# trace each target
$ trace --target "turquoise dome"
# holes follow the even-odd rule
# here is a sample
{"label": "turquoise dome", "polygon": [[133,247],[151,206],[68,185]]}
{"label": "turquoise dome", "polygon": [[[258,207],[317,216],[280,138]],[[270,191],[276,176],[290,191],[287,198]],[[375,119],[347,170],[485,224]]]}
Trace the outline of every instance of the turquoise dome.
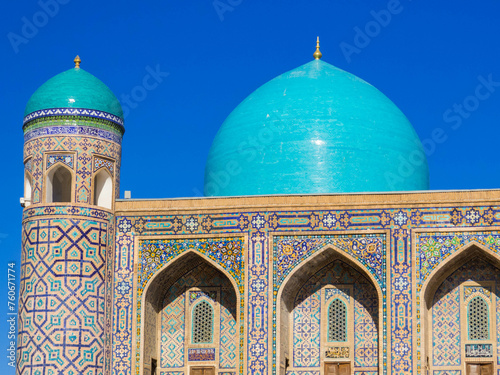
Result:
{"label": "turquoise dome", "polygon": [[411,124],[399,109],[389,99],[373,86],[353,75],[320,60],[315,60],[283,74],[263,85],[245,99],[228,117],[219,130],[211,147],[206,164],[204,191],[205,196],[223,196],[281,194],[310,194],[426,190],[429,186],[427,161],[420,141]]}
{"label": "turquoise dome", "polygon": [[91,74],[80,68],[72,68],[57,75],[45,82],[31,97],[25,109],[25,116],[39,110],[55,108],[72,108],[91,109],[105,112],[116,116],[123,120],[123,112],[119,101],[109,88],[101,81]]}

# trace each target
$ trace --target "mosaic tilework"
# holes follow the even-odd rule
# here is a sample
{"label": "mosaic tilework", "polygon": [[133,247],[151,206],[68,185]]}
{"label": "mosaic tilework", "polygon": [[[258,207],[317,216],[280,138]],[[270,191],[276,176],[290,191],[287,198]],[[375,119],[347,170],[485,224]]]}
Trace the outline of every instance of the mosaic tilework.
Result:
{"label": "mosaic tilework", "polygon": [[[43,156],[45,152],[62,151],[71,151],[76,152],[76,167],[75,198],[77,203],[90,203],[91,192],[92,166],[92,154],[97,153],[103,155],[117,161],[116,171],[119,172],[119,163],[121,150],[121,146],[117,143],[97,138],[82,136],[53,136],[37,137],[25,142],[24,147],[24,158],[31,157],[32,163],[32,178],[33,176],[32,199],[33,203],[40,203],[43,183]],[[119,173],[116,173],[116,184],[115,196],[118,197],[119,191]]]}
{"label": "mosaic tilework", "polygon": [[459,288],[457,287],[450,291],[445,285],[436,292],[432,312],[433,352],[432,358],[434,366],[449,366],[460,365],[461,343],[460,318],[460,303]]}
{"label": "mosaic tilework", "polygon": [[284,279],[296,265],[308,256],[325,247],[330,245],[342,250],[359,260],[370,271],[383,288],[385,285],[385,257],[384,236],[376,235],[368,235],[366,236],[309,236],[277,237],[274,247],[275,253],[274,257],[275,263],[275,276],[276,284],[280,285]]}
{"label": "mosaic tilework", "polygon": [[355,371],[354,374],[357,375],[378,375],[378,372],[376,371]]}
{"label": "mosaic tilework", "polygon": [[[418,348],[413,349],[413,333],[419,330],[419,321],[413,322],[412,287],[413,278],[412,274],[413,264],[411,248],[412,230],[416,228],[478,228],[500,224],[500,207],[479,206],[473,207],[423,207],[416,209],[384,209],[282,212],[254,212],[218,213],[182,216],[171,215],[147,216],[132,216],[128,218],[130,227],[128,231],[117,234],[117,243],[133,241],[135,235],[173,235],[181,237],[186,234],[213,234],[248,233],[248,289],[246,293],[248,318],[247,329],[248,344],[245,363],[247,370],[255,374],[269,374],[268,355],[272,355],[272,350],[268,346],[268,326],[267,315],[270,307],[267,300],[269,284],[269,263],[268,232],[317,231],[346,231],[388,229],[387,245],[391,248],[390,278],[387,282],[391,289],[390,312],[388,319],[391,323],[391,362],[387,363],[386,339],[382,337],[383,372],[390,366],[393,375],[407,375],[415,364],[418,374],[423,363]],[[115,309],[115,325],[128,324],[134,320],[130,314],[118,314]],[[114,364],[130,368],[130,364],[117,359],[120,353],[113,347]],[[128,344],[128,340],[121,340],[125,336],[120,334],[114,342]],[[127,245],[128,254],[121,255],[125,258],[134,252],[133,245]],[[275,372],[276,363],[274,358],[270,358]],[[389,332],[389,327],[383,326],[384,331]]]}
{"label": "mosaic tilework", "polygon": [[302,300],[294,309],[293,314],[293,363],[294,367],[318,367],[320,363],[320,357],[321,307],[321,297],[320,290],[310,295],[297,297]]}
{"label": "mosaic tilework", "polygon": [[75,205],[67,206],[69,205],[62,206],[52,205],[50,206],[43,206],[33,207],[31,206],[24,210],[23,211],[23,221],[33,218],[41,216],[49,217],[62,216],[77,216],[86,217],[92,219],[107,221],[112,221],[113,215],[106,211],[97,208],[85,207]]}
{"label": "mosaic tilework", "polygon": [[41,137],[69,135],[78,136],[85,136],[99,138],[103,140],[121,144],[122,136],[120,131],[115,131],[105,124],[100,124],[96,121],[87,121],[81,118],[78,119],[78,124],[74,121],[69,121],[62,119],[59,116],[52,119],[44,119],[37,124],[31,125],[27,128],[25,128],[24,141],[27,142],[35,138]]}
{"label": "mosaic tilework", "polygon": [[184,352],[185,330],[185,297],[183,293],[165,307],[162,312],[161,345],[160,363],[162,368],[167,368],[184,367]]}
{"label": "mosaic tilework", "polygon": [[473,295],[478,294],[484,297],[487,301],[491,302],[491,292],[490,288],[486,287],[478,286],[466,286],[463,288],[464,296],[464,301]]}
{"label": "mosaic tilework", "polygon": [[348,301],[350,301],[350,290],[347,288],[338,287],[340,288],[326,288],[325,291],[325,301],[328,301],[333,298],[337,296],[340,296],[344,298]]}
{"label": "mosaic tilework", "polygon": [[107,168],[111,174],[112,176],[114,173],[114,162],[109,160],[100,158],[98,157],[94,157],[93,171],[95,172],[102,168]]}
{"label": "mosaic tilework", "polygon": [[232,312],[225,306],[236,306],[236,303],[232,294],[223,292],[222,297],[223,302],[220,307],[220,343],[219,348],[220,352],[219,359],[219,366],[221,369],[228,368],[232,369],[236,368],[238,355],[237,324],[236,320]]}
{"label": "mosaic tilework", "polygon": [[497,338],[497,364],[500,365],[500,284],[496,284],[496,304],[497,302],[496,308]]}
{"label": "mosaic tilework", "polygon": [[461,370],[434,370],[433,373],[433,375],[461,375]]}
{"label": "mosaic tilework", "polygon": [[189,293],[189,303],[191,304],[197,300],[202,297],[206,297],[214,301],[218,300],[217,299],[217,292],[213,291],[207,291],[209,292],[201,291],[192,291],[190,292]]}
{"label": "mosaic tilework", "polygon": [[216,354],[215,348],[207,348],[209,349],[201,348],[192,348],[188,349],[188,360],[191,361],[214,361],[215,359],[215,352]]}
{"label": "mosaic tilework", "polygon": [[[351,236],[279,236],[275,237],[274,249],[275,268],[274,277],[274,289],[277,290],[281,282],[286,276],[299,262],[299,260],[304,258],[329,245],[333,246],[357,258],[366,266],[368,271],[371,272],[375,279],[380,282],[381,287],[385,288],[385,235],[379,234],[377,235],[368,235],[365,237],[355,235]],[[360,365],[365,362],[374,363],[378,363],[378,350],[377,348],[378,340],[374,346],[372,339],[367,341],[360,339],[361,335],[357,340],[358,346],[358,353],[357,358]],[[369,334],[377,338],[375,325],[363,327],[368,329]],[[345,271],[337,270],[338,274],[346,275]],[[274,308],[276,311],[276,301],[274,301]],[[384,316],[384,326],[387,318]],[[360,254],[364,254],[362,258],[360,260]],[[344,280],[347,284],[350,281]],[[384,310],[385,308],[385,298],[384,300]],[[276,345],[276,339],[273,344]],[[276,337],[276,333],[272,336]]]}
{"label": "mosaic tilework", "polygon": [[500,251],[500,234],[496,232],[470,232],[460,233],[452,232],[450,233],[423,233],[417,235],[418,241],[418,250],[420,255],[417,259],[417,278],[418,286],[420,287],[432,270],[451,254],[468,243],[474,241],[488,248],[497,253]]}
{"label": "mosaic tilework", "polygon": [[320,352],[326,348],[320,349],[320,331],[328,324],[321,325],[321,310],[328,306],[321,306],[320,291],[326,285],[338,285],[338,288],[325,288],[325,304],[333,297],[326,295],[328,291],[337,290],[336,295],[343,292],[349,300],[349,289],[341,286],[349,283],[353,288],[354,316],[347,319],[354,322],[354,367],[378,367],[378,334],[377,327],[378,301],[376,293],[373,287],[367,279],[351,267],[338,260],[327,265],[319,271],[302,286],[296,297],[296,306],[293,311],[293,367],[320,367]]}
{"label": "mosaic tilework", "polygon": [[114,298],[113,324],[112,363],[113,375],[131,375],[132,344],[133,324],[132,314],[133,308],[133,300],[132,295],[133,285],[134,255],[134,245],[133,236],[125,232],[125,233],[118,227],[115,248]]}
{"label": "mosaic tilework", "polygon": [[89,117],[103,119],[113,122],[123,127],[123,120],[117,116],[109,113],[92,109],[72,108],[53,108],[49,109],[44,109],[33,112],[24,117],[23,122],[23,127],[29,122],[34,120],[38,118],[54,116],[68,116]]}
{"label": "mosaic tilework", "polygon": [[287,371],[286,375],[320,375],[320,371]]}
{"label": "mosaic tilework", "polygon": [[69,154],[50,154],[47,158],[47,162],[46,169],[48,169],[57,163],[61,163],[66,165],[70,168],[73,169],[74,163],[74,159],[73,155]]}
{"label": "mosaic tilework", "polygon": [[358,283],[354,289],[354,353],[354,367],[378,367],[378,329],[377,325],[378,305],[377,297],[375,291],[366,287],[362,288]]}
{"label": "mosaic tilework", "polygon": [[184,375],[184,372],[182,371],[162,371],[161,370],[160,375]]}
{"label": "mosaic tilework", "polygon": [[[461,355],[460,336],[460,332],[455,333],[456,330],[460,330],[459,315],[465,311],[460,310],[459,299],[458,300],[460,286],[463,282],[472,280],[477,282],[486,281],[491,281],[500,282],[500,274],[497,269],[481,259],[475,258],[459,268],[448,277],[441,285],[438,289],[435,294],[433,306],[433,329],[432,333],[433,345],[433,364],[437,366],[446,366],[447,362],[453,365],[461,365]],[[497,309],[497,320],[500,313]],[[450,300],[454,301],[450,307]],[[500,330],[499,326],[496,330]]]}
{"label": "mosaic tilework", "polygon": [[26,222],[23,229],[23,238],[19,310],[18,358],[17,374],[57,374],[61,371],[69,375],[77,375],[83,373],[90,375],[103,375],[104,353],[104,278],[105,254],[107,243],[107,223],[73,219],[46,219]]}
{"label": "mosaic tilework", "polygon": [[[467,231],[465,232],[442,232],[416,233],[416,241],[415,246],[417,255],[415,267],[416,273],[416,289],[417,293],[421,291],[422,285],[431,272],[445,259],[459,249],[474,241],[497,253],[500,248],[500,234],[496,231],[492,231],[484,232],[480,231],[474,232]],[[492,225],[499,216],[497,210],[490,207],[486,208],[482,207],[474,208],[457,208],[450,210],[452,222],[457,225],[463,226],[470,225],[468,226]],[[423,339],[421,329],[417,329],[416,335],[417,339],[417,357],[421,361],[420,350],[420,343]],[[420,318],[422,313],[420,309],[420,297],[418,297],[416,306],[417,310],[417,327],[421,326]],[[420,374],[422,363],[417,368],[417,374]]]}
{"label": "mosaic tilework", "polygon": [[239,285],[243,285],[244,276],[243,257],[243,241],[239,238],[229,238],[225,239],[164,240],[145,240],[141,242],[139,275],[138,282],[141,287],[138,291],[142,294],[143,288],[156,271],[163,265],[188,249],[196,250],[205,255],[226,269]]}
{"label": "mosaic tilework", "polygon": [[162,328],[161,363],[162,368],[184,367],[185,363],[184,347],[185,337],[185,298],[187,297],[191,305],[196,304],[200,298],[207,297],[217,302],[217,292],[213,290],[204,290],[185,291],[190,288],[199,288],[208,286],[212,288],[216,287],[221,290],[220,319],[220,326],[219,359],[221,368],[235,368],[238,352],[238,335],[236,321],[236,294],[230,290],[234,289],[229,280],[219,271],[207,263],[203,263],[190,270],[169,287],[164,302],[163,316],[166,323]]}

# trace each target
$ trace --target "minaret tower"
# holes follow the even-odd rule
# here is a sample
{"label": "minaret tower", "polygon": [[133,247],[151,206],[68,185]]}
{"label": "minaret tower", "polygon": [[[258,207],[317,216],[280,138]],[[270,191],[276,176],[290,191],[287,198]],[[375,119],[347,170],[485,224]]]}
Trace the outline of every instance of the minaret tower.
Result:
{"label": "minaret tower", "polygon": [[97,78],[80,68],[81,59],[77,56],[74,61],[75,67],[56,76],[44,83],[31,97],[26,107],[23,124],[25,180],[24,197],[20,200],[24,207],[23,218],[17,374],[72,375],[101,375],[109,372],[108,321],[106,311],[111,305],[109,299],[112,280],[107,279],[107,264],[111,264],[112,244],[115,199],[119,197],[119,178],[122,137],[124,133],[122,109],[117,99],[108,87]]}

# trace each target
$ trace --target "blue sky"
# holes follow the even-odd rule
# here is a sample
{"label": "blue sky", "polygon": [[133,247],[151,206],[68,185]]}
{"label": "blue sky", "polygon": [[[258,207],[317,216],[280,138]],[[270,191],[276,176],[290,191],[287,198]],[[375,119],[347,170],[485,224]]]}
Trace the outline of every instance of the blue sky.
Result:
{"label": "blue sky", "polygon": [[[3,135],[0,140],[4,178],[0,188],[3,212],[0,218],[0,312],[0,354],[7,346],[7,263],[12,260],[19,262],[21,230],[21,209],[18,198],[23,194],[22,121],[24,107],[32,93],[49,78],[72,67],[75,55],[80,54],[83,68],[105,82],[121,100],[138,92],[144,78],[152,70],[159,72],[158,85],[144,96],[127,103],[126,132],[123,145],[121,192],[131,189],[133,198],[200,196],[202,190],[205,160],[212,140],[227,115],[252,91],[274,77],[312,60],[316,37],[320,36],[324,60],[369,82],[386,94],[406,115],[427,147],[430,170],[431,189],[462,189],[499,188],[500,167],[497,158],[500,110],[500,2],[493,0],[474,2],[459,0],[393,0],[387,1],[353,0],[267,0],[115,1],[42,0],[5,2],[2,14],[0,46],[0,107],[3,119]],[[0,373],[14,374],[4,354],[0,358]]]}

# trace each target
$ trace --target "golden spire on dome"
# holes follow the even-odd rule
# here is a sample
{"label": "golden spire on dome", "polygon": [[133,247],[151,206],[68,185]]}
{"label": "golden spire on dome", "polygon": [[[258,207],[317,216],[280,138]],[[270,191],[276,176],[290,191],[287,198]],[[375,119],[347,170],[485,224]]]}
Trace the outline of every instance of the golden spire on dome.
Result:
{"label": "golden spire on dome", "polygon": [[315,53],[314,52],[313,57],[317,60],[321,59],[322,57],[322,53],[320,51],[320,44],[319,37],[318,35],[317,40],[316,50]]}
{"label": "golden spire on dome", "polygon": [[75,68],[80,68],[80,66],[81,60],[79,56],[77,55],[74,60],[75,66]]}

